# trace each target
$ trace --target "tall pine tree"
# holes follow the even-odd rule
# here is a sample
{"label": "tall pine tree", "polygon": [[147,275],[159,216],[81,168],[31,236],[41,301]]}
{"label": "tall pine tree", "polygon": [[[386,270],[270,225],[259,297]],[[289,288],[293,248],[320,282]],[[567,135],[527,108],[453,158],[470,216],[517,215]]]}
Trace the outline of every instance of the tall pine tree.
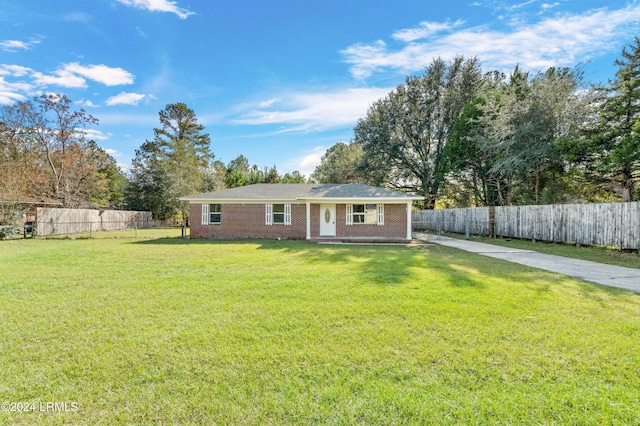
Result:
{"label": "tall pine tree", "polygon": [[180,214],[184,220],[188,215],[187,206],[178,201],[178,197],[191,194],[208,191],[207,171],[214,157],[210,149],[210,137],[204,130],[204,126],[198,123],[195,113],[183,103],[168,104],[165,109],[159,112],[160,127],[154,129],[154,137],[152,141],[146,141],[136,152],[136,156],[132,164],[131,185],[127,193],[128,204],[132,207],[151,210],[154,217],[160,220],[168,220]]}
{"label": "tall pine tree", "polygon": [[609,88],[603,90],[604,94],[604,101],[595,134],[591,140],[589,166],[597,175],[604,178],[621,192],[623,201],[628,202],[634,199],[637,184],[640,179],[640,124],[640,38],[636,37],[633,43],[622,49],[621,58],[616,60],[615,64],[618,68],[615,78],[610,84]]}

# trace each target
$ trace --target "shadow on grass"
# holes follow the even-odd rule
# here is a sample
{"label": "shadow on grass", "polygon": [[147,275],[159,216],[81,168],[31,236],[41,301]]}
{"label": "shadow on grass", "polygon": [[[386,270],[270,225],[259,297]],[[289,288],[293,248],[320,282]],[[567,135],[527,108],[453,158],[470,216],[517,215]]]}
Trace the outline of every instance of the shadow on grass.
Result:
{"label": "shadow on grass", "polygon": [[[520,266],[504,260],[494,259],[446,247],[433,245],[393,246],[369,244],[336,245],[325,245],[312,241],[298,240],[242,239],[185,239],[179,236],[133,241],[128,244],[187,246],[207,246],[216,247],[246,245],[253,245],[258,250],[268,250],[300,256],[304,256],[306,262],[316,264],[318,268],[322,268],[322,264],[340,264],[347,270],[356,270],[368,281],[385,286],[400,285],[408,279],[416,280],[427,286],[436,285],[441,282],[453,287],[481,290],[488,287],[487,280],[495,276],[514,283],[514,291],[518,285],[523,285],[541,295],[550,292],[554,286],[563,284],[566,277],[557,274],[557,279],[549,278],[553,275],[545,275],[544,280],[538,278],[531,268]],[[577,282],[583,296],[596,298],[609,297],[622,298],[637,297],[637,294],[627,290],[576,280],[570,281]],[[274,262],[278,258],[274,254]]]}
{"label": "shadow on grass", "polygon": [[[399,245],[351,244],[319,244],[313,241],[299,240],[239,239],[185,239],[178,237],[174,238],[161,238],[131,242],[130,244],[183,246],[188,245],[218,247],[244,245],[255,246],[255,250],[272,250],[274,262],[278,259],[276,252],[296,256],[304,257],[304,261],[321,270],[324,264],[338,265],[349,271],[357,271],[365,280],[377,285],[386,286],[402,285],[409,280],[420,282],[426,286],[439,285],[443,282],[451,286],[481,289],[486,285],[474,276],[483,273],[478,271],[474,274],[467,273],[475,268],[469,260],[458,258],[462,265],[458,265],[456,259],[448,249],[433,245],[417,245],[413,246]],[[447,253],[446,260],[441,257],[442,251]]]}

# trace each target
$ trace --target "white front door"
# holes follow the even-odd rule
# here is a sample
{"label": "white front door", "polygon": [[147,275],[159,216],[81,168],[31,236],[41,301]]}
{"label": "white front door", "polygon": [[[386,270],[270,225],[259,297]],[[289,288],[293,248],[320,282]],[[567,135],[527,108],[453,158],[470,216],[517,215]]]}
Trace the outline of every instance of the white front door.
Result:
{"label": "white front door", "polygon": [[320,236],[336,236],[336,204],[320,204]]}

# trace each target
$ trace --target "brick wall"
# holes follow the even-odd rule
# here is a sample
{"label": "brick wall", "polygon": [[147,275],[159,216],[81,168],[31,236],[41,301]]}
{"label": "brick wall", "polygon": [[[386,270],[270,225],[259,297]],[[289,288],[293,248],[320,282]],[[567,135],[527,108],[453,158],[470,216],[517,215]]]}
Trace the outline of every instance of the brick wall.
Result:
{"label": "brick wall", "polygon": [[[222,204],[221,224],[201,225],[201,204],[190,204],[190,233],[192,238],[265,238],[306,239],[306,204],[291,204],[291,225],[276,224],[272,225],[265,225],[265,204]],[[405,239],[407,226],[406,204],[385,204],[385,225],[363,224],[346,225],[346,204],[337,204],[336,209],[336,238],[372,238]],[[320,233],[320,205],[311,203],[311,239],[318,238]]]}
{"label": "brick wall", "polygon": [[379,226],[376,224],[360,224],[346,225],[346,204],[338,204],[336,207],[336,213],[337,227],[336,232],[338,237],[369,238],[377,238],[406,239],[407,221],[406,204],[386,204],[384,207],[384,226]]}
{"label": "brick wall", "polygon": [[265,204],[221,204],[221,224],[201,225],[201,204],[190,204],[190,232],[191,238],[220,238],[224,239],[235,238],[267,238],[306,239],[306,206],[302,204],[291,204],[291,225],[277,224],[265,225]]}

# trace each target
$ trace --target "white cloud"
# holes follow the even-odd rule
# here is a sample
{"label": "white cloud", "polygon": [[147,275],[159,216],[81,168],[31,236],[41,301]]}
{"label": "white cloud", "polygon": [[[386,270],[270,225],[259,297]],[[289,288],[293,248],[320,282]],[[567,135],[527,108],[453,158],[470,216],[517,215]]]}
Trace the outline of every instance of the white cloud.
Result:
{"label": "white cloud", "polygon": [[5,80],[5,76],[10,77],[22,77],[29,74],[32,71],[28,68],[14,65],[4,65],[0,64],[0,104],[13,104],[14,102],[27,100],[25,94],[31,94],[35,87],[34,85],[24,81],[9,82]]}
{"label": "white cloud", "polygon": [[84,66],[77,63],[69,63],[64,66],[64,71],[80,75],[91,80],[101,83],[107,86],[111,86],[132,84],[134,80],[132,74],[121,68],[117,67],[115,68],[104,65],[92,65]]}
{"label": "white cloud", "polygon": [[10,65],[0,64],[0,75],[9,75],[13,77],[22,77],[30,74],[33,71],[29,68],[17,65]]}
{"label": "white cloud", "polygon": [[76,103],[84,107],[95,108],[99,107],[99,106],[95,104],[90,100],[80,100],[77,102]]}
{"label": "white cloud", "polygon": [[283,131],[314,131],[349,126],[354,126],[359,118],[364,116],[372,102],[387,95],[391,88],[349,88],[341,91],[328,92],[296,93],[281,94],[276,98],[281,100],[278,104],[281,108],[270,108],[274,103],[269,104],[268,107],[249,111],[235,122],[239,124],[257,125],[280,124],[287,126]]}
{"label": "white cloud", "polygon": [[113,157],[119,157],[123,154],[114,149],[108,148],[104,149],[105,152]]}
{"label": "white cloud", "polygon": [[321,160],[322,156],[326,153],[326,148],[322,146],[318,146],[314,148],[312,153],[306,155],[302,159],[298,164],[299,170],[314,170],[317,166],[321,164]]}
{"label": "white cloud", "polygon": [[119,94],[111,97],[107,99],[105,103],[109,106],[122,105],[136,105],[147,96],[143,94],[122,92]]}
{"label": "white cloud", "polygon": [[[397,31],[391,36],[408,44],[394,51],[382,40],[367,44],[356,44],[348,47],[341,52],[345,59],[351,66],[351,74],[356,78],[365,79],[377,72],[393,70],[405,74],[422,70],[435,57],[450,59],[459,53],[469,57],[476,56],[488,67],[502,70],[511,68],[518,63],[526,69],[540,69],[552,66],[573,66],[618,45],[636,31],[640,15],[640,4],[634,3],[619,10],[597,9],[580,14],[561,14],[532,23],[510,27],[506,30],[493,30],[485,27],[461,29],[450,34],[438,35],[437,31],[447,29],[450,24],[422,23],[420,28]],[[547,9],[554,5],[545,4]],[[456,21],[453,26],[462,25]],[[515,6],[524,6],[527,2]]]}
{"label": "white cloud", "polygon": [[129,84],[133,84],[133,75],[122,68],[115,68],[104,65],[84,65],[74,62],[65,64],[51,75],[46,75],[40,72],[33,72],[32,76],[36,83],[40,85],[53,85],[70,88],[87,88],[86,78],[108,86],[112,86]]}
{"label": "white cloud", "polygon": [[19,101],[24,101],[26,98],[22,95],[16,92],[3,90],[2,86],[2,82],[0,80],[0,105],[9,105]]}
{"label": "white cloud", "polygon": [[185,19],[195,13],[186,9],[179,7],[176,2],[168,0],[116,0],[121,4],[155,12],[167,12],[176,14],[181,19]]}
{"label": "white cloud", "polygon": [[62,69],[55,72],[54,75],[46,75],[40,72],[33,72],[32,77],[36,84],[44,86],[52,85],[69,88],[86,88],[87,86],[85,79],[72,73],[67,70]]}
{"label": "white cloud", "polygon": [[87,140],[92,140],[97,141],[108,140],[111,136],[112,135],[108,133],[106,134],[98,130],[94,129],[86,128],[88,129],[83,129],[82,132]]}
{"label": "white cloud", "polygon": [[279,102],[282,99],[276,98],[271,98],[271,99],[257,103],[260,108],[266,108],[271,106],[275,103]]}
{"label": "white cloud", "polygon": [[1,48],[6,51],[13,52],[19,50],[26,50],[30,49],[28,43],[22,41],[14,40],[6,40],[0,42],[0,48]]}
{"label": "white cloud", "polygon": [[411,42],[416,40],[423,39],[443,31],[449,31],[465,23],[461,19],[452,24],[448,22],[440,23],[423,21],[418,28],[406,29],[395,32],[392,36],[394,39],[406,42]]}

